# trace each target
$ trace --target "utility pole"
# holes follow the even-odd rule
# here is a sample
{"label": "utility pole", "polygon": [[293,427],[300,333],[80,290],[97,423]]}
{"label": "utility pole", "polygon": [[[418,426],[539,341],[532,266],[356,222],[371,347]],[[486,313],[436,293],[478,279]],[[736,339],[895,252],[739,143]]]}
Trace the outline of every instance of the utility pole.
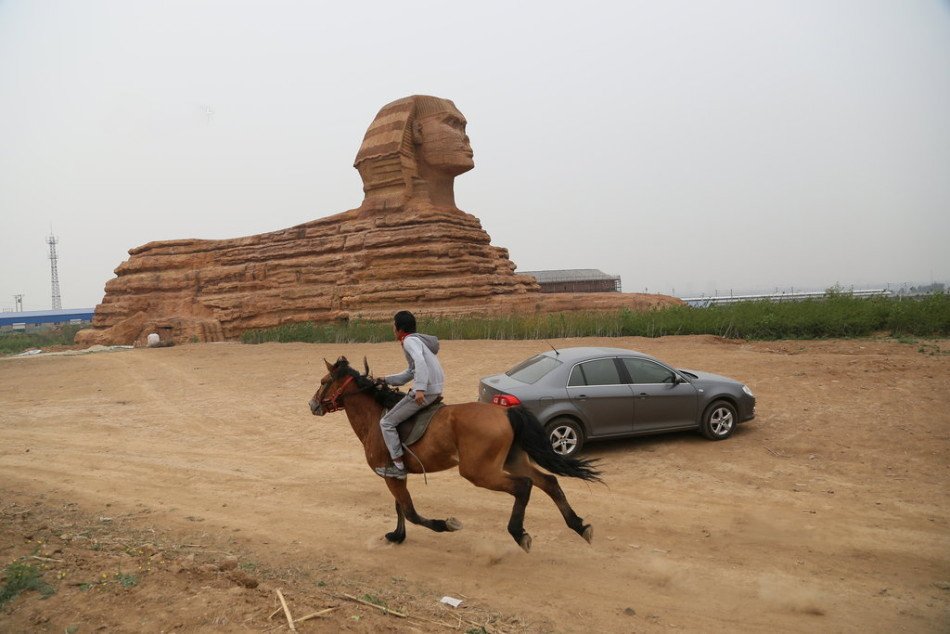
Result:
{"label": "utility pole", "polygon": [[15,302],[14,312],[23,312],[23,294],[17,294],[13,295]]}

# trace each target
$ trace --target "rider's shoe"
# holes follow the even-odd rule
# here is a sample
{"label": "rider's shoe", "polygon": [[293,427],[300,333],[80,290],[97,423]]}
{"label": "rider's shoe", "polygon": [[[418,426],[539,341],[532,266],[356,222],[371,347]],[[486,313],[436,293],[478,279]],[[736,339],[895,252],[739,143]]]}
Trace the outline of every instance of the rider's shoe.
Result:
{"label": "rider's shoe", "polygon": [[389,464],[384,467],[376,468],[375,472],[379,475],[385,478],[392,478],[401,480],[406,479],[407,473],[405,469],[402,469],[393,464]]}

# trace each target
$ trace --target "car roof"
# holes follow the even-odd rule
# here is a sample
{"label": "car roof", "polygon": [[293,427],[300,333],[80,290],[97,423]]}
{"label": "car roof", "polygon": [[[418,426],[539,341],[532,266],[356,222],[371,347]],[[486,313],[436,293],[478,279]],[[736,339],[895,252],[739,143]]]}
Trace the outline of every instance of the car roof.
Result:
{"label": "car roof", "polygon": [[559,360],[565,362],[572,362],[592,357],[607,356],[633,356],[652,359],[653,357],[632,350],[626,349],[607,347],[565,347],[547,351],[543,353],[547,356],[555,357]]}

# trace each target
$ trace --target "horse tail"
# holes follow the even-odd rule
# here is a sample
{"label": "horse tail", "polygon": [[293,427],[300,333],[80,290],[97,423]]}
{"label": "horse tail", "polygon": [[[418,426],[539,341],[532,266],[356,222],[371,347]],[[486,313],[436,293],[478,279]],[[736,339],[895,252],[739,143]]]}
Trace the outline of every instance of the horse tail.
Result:
{"label": "horse tail", "polygon": [[574,477],[589,481],[603,482],[600,476],[602,472],[593,467],[597,464],[597,459],[580,459],[561,455],[555,452],[551,445],[539,420],[529,411],[521,407],[512,407],[507,410],[509,421],[514,432],[515,443],[529,455],[537,464],[553,474],[570,477]]}

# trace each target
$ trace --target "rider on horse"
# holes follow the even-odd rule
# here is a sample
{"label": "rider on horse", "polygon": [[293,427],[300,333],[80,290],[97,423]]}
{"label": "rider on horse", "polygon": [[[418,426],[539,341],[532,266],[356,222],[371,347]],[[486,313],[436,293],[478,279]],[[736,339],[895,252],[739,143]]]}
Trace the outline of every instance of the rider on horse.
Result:
{"label": "rider on horse", "polygon": [[413,387],[406,396],[384,415],[380,421],[381,431],[392,460],[393,464],[374,469],[382,477],[406,479],[406,471],[403,459],[403,450],[397,429],[399,424],[438,399],[443,391],[444,377],[442,367],[436,356],[439,350],[439,340],[433,335],[416,333],[416,319],[410,311],[399,311],[394,317],[394,334],[401,344],[408,363],[407,369],[400,373],[383,377],[381,381],[387,385],[402,386],[412,379]]}

